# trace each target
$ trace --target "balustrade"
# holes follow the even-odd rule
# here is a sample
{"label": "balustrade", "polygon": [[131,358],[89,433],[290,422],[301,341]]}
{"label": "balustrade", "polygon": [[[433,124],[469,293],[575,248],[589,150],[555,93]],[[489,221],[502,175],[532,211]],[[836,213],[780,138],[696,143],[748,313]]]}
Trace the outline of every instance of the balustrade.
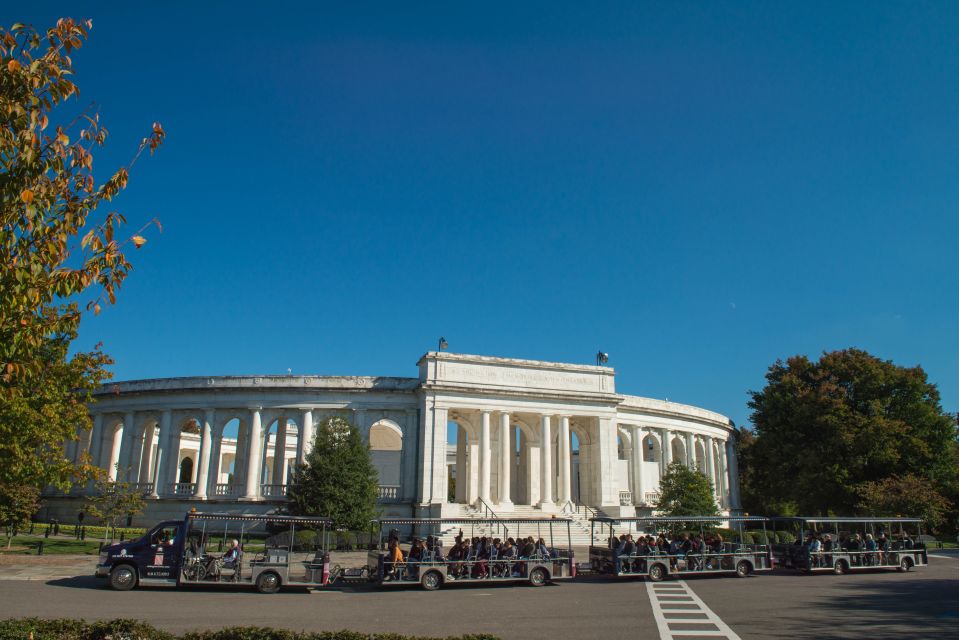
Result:
{"label": "balustrade", "polygon": [[283,484],[261,484],[261,496],[264,498],[285,498],[287,493],[287,485]]}
{"label": "balustrade", "polygon": [[171,493],[175,496],[190,496],[194,495],[197,486],[196,483],[173,483],[171,486]]}
{"label": "balustrade", "polygon": [[217,483],[214,488],[213,496],[220,497],[231,497],[239,493],[239,486],[229,483]]}
{"label": "balustrade", "polygon": [[646,492],[644,502],[647,505],[654,505],[659,501],[660,495],[658,492]]}
{"label": "balustrade", "polygon": [[632,492],[628,490],[619,490],[619,501],[621,506],[625,506],[632,505]]}
{"label": "balustrade", "polygon": [[379,485],[378,490],[378,499],[382,501],[396,501],[399,497],[399,485]]}

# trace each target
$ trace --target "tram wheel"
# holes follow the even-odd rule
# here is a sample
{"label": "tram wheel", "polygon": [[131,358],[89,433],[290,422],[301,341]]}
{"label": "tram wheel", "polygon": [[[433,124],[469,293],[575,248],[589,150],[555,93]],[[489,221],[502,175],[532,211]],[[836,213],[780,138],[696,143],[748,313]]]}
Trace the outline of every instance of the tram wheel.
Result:
{"label": "tram wheel", "polygon": [[653,582],[658,582],[663,580],[665,576],[665,571],[662,564],[654,564],[649,568],[648,575],[649,579]]}
{"label": "tram wheel", "polygon": [[913,564],[910,558],[904,557],[900,562],[898,569],[898,571],[903,572],[907,572],[911,569]]}
{"label": "tram wheel", "polygon": [[110,575],[110,585],[114,590],[123,591],[130,590],[136,585],[137,581],[136,571],[130,565],[122,564],[112,568]]}
{"label": "tram wheel", "polygon": [[280,587],[280,578],[275,572],[264,572],[257,577],[256,586],[260,593],[269,594],[276,593]]}
{"label": "tram wheel", "polygon": [[546,584],[548,578],[546,572],[541,568],[536,568],[530,572],[529,578],[529,582],[531,586],[538,587],[542,586]]}
{"label": "tram wheel", "polygon": [[751,572],[751,567],[748,562],[744,561],[740,561],[736,566],[736,573],[737,577],[745,578],[749,576]]}
{"label": "tram wheel", "polygon": [[848,566],[844,560],[837,560],[834,565],[833,569],[834,575],[842,575],[848,573]]}
{"label": "tram wheel", "polygon": [[421,584],[424,589],[430,591],[438,590],[442,584],[442,578],[439,572],[435,571],[427,571],[421,579]]}

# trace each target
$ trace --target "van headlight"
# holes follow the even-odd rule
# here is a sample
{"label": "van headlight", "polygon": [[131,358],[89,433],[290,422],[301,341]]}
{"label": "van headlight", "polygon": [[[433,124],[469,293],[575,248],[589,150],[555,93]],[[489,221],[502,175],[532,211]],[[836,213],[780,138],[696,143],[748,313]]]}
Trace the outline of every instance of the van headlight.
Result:
{"label": "van headlight", "polygon": [[99,557],[99,563],[101,564],[105,564],[109,558],[109,554],[106,552],[100,552]]}

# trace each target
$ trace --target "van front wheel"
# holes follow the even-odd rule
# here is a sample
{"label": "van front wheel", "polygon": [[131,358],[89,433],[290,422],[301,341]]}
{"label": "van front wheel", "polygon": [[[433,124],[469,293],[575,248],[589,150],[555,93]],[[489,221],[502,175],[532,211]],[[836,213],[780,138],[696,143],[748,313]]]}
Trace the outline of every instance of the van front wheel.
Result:
{"label": "van front wheel", "polygon": [[113,589],[120,591],[124,591],[133,589],[137,582],[137,577],[134,568],[129,565],[123,564],[113,568],[110,573],[110,584]]}

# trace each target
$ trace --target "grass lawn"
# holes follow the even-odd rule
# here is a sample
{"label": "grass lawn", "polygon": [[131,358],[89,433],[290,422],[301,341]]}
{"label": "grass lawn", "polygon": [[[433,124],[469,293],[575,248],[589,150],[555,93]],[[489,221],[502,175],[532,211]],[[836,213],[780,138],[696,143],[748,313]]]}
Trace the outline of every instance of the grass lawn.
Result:
{"label": "grass lawn", "polygon": [[6,551],[6,537],[0,537],[0,553],[22,554],[37,555],[37,549],[41,540],[44,545],[43,554],[76,554],[97,555],[100,541],[88,539],[83,542],[72,537],[54,536],[47,538],[40,536],[31,536],[19,535],[12,538],[12,547],[26,547],[26,550],[18,550]]}

